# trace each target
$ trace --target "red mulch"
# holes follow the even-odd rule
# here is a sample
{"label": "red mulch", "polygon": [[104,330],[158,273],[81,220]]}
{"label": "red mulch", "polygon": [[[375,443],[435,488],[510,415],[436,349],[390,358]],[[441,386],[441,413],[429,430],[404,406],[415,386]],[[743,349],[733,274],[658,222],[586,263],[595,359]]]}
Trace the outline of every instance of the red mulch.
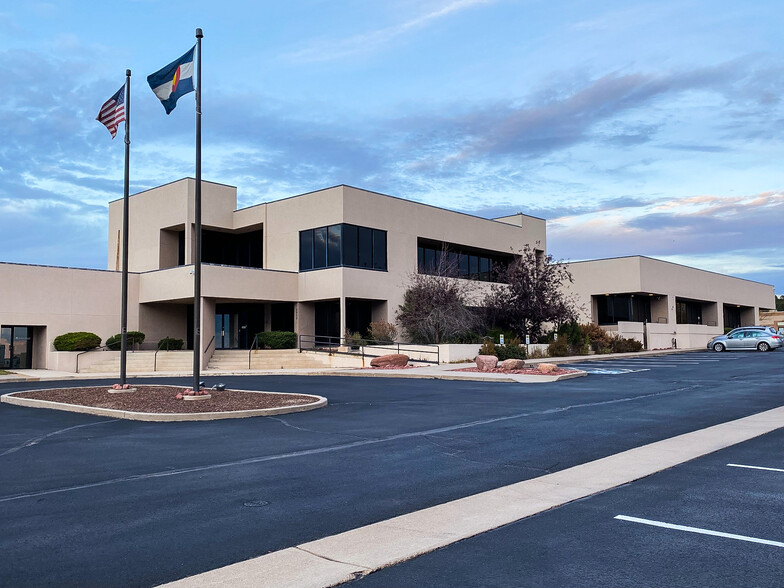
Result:
{"label": "red mulch", "polygon": [[283,407],[313,403],[318,399],[314,396],[297,394],[282,394],[267,392],[250,392],[231,390],[218,391],[210,390],[211,398],[203,400],[176,400],[176,393],[185,391],[186,387],[155,385],[136,385],[136,392],[118,393],[108,393],[109,386],[51,389],[14,394],[18,397],[51,401],[77,405],[145,413],[191,413],[222,412]]}
{"label": "red mulch", "polygon": [[[372,366],[368,369],[380,370],[390,370],[411,369],[423,366],[406,365],[407,366]],[[368,368],[359,368],[362,369],[366,369]]]}
{"label": "red mulch", "polygon": [[527,368],[512,370],[506,370],[499,368],[495,368],[487,370],[481,370],[475,366],[471,368],[463,368],[452,371],[487,373],[512,374],[535,375],[559,375],[577,372],[578,370],[559,368],[556,369],[547,373],[544,373],[535,368]]}

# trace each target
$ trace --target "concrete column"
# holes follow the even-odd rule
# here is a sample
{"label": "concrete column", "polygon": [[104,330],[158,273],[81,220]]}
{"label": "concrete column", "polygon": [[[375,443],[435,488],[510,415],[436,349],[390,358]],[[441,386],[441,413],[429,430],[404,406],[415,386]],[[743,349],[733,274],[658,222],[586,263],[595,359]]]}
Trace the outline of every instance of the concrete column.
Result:
{"label": "concrete column", "polygon": [[300,336],[304,335],[311,336],[315,335],[315,309],[313,303],[299,303],[295,303],[294,314],[295,332]]}
{"label": "concrete column", "polygon": [[343,337],[346,331],[346,299],[343,295],[340,298],[340,318],[339,322],[340,326],[339,337]]}

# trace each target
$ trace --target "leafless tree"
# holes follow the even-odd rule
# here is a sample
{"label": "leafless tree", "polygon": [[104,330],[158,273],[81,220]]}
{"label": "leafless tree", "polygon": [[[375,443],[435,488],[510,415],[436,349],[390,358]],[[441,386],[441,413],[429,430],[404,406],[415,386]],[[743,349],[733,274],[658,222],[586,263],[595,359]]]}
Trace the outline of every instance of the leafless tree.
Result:
{"label": "leafless tree", "polygon": [[573,278],[564,264],[555,262],[551,255],[539,256],[534,248],[526,245],[506,268],[498,273],[498,284],[494,284],[484,302],[490,322],[498,326],[508,327],[520,336],[530,335],[534,339],[542,333],[543,324],[549,323],[558,325],[576,318],[577,305],[573,296],[569,295],[564,287],[567,283],[573,283]]}
{"label": "leafless tree", "polygon": [[397,312],[397,319],[412,343],[427,343],[436,344],[458,339],[480,328],[481,320],[477,313],[468,306],[473,296],[474,284],[468,280],[456,279],[457,271],[453,256],[448,256],[445,248],[433,267],[426,268],[427,273],[411,273],[402,303]]}

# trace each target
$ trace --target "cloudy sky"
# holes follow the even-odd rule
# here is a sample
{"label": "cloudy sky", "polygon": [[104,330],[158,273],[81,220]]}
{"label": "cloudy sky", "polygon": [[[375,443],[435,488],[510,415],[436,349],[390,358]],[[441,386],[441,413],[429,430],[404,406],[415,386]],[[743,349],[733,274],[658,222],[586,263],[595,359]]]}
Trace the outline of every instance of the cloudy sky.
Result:
{"label": "cloudy sky", "polygon": [[342,183],[488,217],[521,211],[548,219],[548,250],[558,258],[571,260],[641,254],[773,284],[784,295],[784,18],[780,0],[744,2],[716,0],[601,1],[533,0],[326,0],[259,1],[143,0],[28,2],[0,4],[0,261],[105,268],[107,202],[122,196],[123,143],[94,120],[101,104],[123,84],[125,68],[133,69],[131,180],[132,193],[193,174],[194,94],[187,95],[169,117],[145,83],[146,76],[189,50],[196,26],[204,29],[203,178],[238,186],[241,207]]}

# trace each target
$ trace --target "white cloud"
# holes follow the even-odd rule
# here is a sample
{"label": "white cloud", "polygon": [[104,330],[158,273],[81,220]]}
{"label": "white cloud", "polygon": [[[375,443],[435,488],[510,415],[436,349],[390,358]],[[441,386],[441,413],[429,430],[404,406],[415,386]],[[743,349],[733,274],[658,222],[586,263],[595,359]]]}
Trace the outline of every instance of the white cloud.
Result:
{"label": "white cloud", "polygon": [[308,47],[285,56],[292,61],[301,62],[324,62],[343,58],[360,53],[371,52],[412,30],[423,28],[435,21],[459,11],[479,5],[492,3],[496,0],[452,0],[435,9],[395,25],[358,34],[342,40],[329,39],[316,41]]}

